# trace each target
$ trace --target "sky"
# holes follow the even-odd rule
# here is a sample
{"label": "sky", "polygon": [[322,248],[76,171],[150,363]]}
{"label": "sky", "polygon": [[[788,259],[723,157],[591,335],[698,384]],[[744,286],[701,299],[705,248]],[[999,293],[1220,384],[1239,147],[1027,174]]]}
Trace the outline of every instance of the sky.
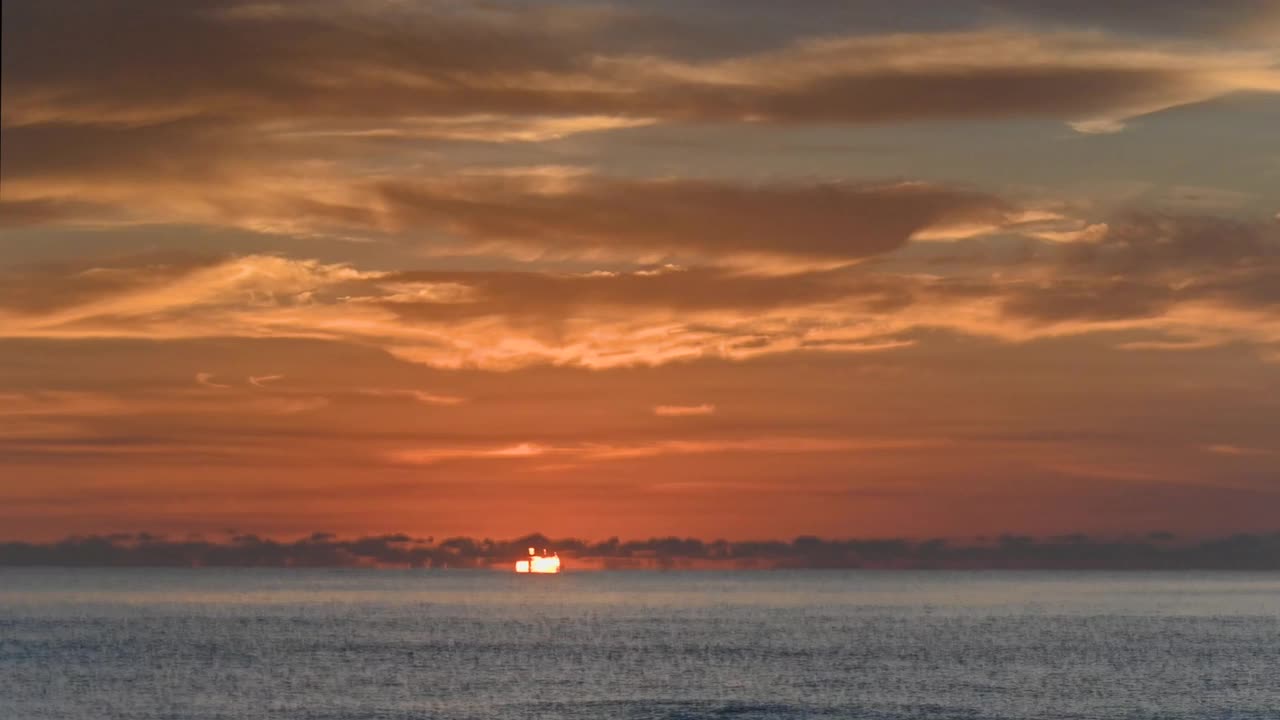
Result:
{"label": "sky", "polygon": [[599,2],[331,0],[304,3],[5,0],[0,155],[0,538],[42,540],[87,533],[387,533],[511,537],[535,531],[558,537],[955,537],[1005,533],[1214,534],[1276,530],[1280,504],[1280,3],[1254,0],[1123,3],[1077,0]]}

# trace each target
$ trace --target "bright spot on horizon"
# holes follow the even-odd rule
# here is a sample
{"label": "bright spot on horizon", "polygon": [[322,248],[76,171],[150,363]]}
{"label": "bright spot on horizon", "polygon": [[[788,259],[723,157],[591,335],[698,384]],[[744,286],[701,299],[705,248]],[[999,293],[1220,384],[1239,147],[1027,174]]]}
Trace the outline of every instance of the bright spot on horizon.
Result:
{"label": "bright spot on horizon", "polygon": [[558,554],[546,555],[545,549],[541,555],[535,553],[535,549],[531,547],[528,551],[530,555],[529,559],[517,561],[515,567],[516,573],[551,574],[559,573],[561,569],[561,562]]}

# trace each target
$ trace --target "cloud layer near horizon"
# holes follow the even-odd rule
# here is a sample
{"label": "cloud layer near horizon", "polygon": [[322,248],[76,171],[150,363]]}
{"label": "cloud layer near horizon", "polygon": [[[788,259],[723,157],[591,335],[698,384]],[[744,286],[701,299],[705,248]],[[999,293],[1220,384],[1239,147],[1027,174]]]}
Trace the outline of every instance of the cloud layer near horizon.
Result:
{"label": "cloud layer near horizon", "polygon": [[1163,531],[1134,538],[1095,538],[1079,534],[1046,538],[1006,535],[991,539],[913,541],[904,539],[826,539],[806,535],[790,541],[762,540],[739,542],[672,537],[643,540],[591,542],[573,538],[551,539],[539,534],[499,541],[456,537],[440,540],[397,534],[345,539],[321,532],[292,542],[239,534],[218,541],[201,538],[174,539],[143,533],[68,538],[48,543],[0,542],[0,566],[147,567],[350,567],[489,568],[508,570],[527,547],[555,547],[569,570],[628,569],[763,569],[786,568],[939,569],[1280,570],[1280,533],[1234,536],[1187,542]]}

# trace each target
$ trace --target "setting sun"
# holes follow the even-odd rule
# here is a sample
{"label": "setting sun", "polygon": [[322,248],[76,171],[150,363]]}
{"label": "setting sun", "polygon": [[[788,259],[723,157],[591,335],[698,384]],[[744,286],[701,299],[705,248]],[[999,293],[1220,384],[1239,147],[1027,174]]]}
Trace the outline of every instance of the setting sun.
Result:
{"label": "setting sun", "polygon": [[528,548],[529,558],[517,561],[514,570],[518,573],[553,574],[561,572],[561,561],[557,553],[547,557],[545,548],[541,554],[535,554],[535,548]]}

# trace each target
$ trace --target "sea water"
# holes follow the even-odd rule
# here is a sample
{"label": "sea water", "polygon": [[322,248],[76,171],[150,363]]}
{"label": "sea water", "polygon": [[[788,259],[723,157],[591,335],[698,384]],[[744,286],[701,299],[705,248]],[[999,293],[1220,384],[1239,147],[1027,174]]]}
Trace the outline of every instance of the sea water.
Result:
{"label": "sea water", "polygon": [[765,571],[745,572],[571,572],[556,576],[519,576],[495,571],[239,569],[0,569],[0,717],[5,720],[208,719],[594,718],[653,719],[737,718],[1187,719],[1192,718],[1271,720],[1280,719],[1280,574],[1203,573]]}

